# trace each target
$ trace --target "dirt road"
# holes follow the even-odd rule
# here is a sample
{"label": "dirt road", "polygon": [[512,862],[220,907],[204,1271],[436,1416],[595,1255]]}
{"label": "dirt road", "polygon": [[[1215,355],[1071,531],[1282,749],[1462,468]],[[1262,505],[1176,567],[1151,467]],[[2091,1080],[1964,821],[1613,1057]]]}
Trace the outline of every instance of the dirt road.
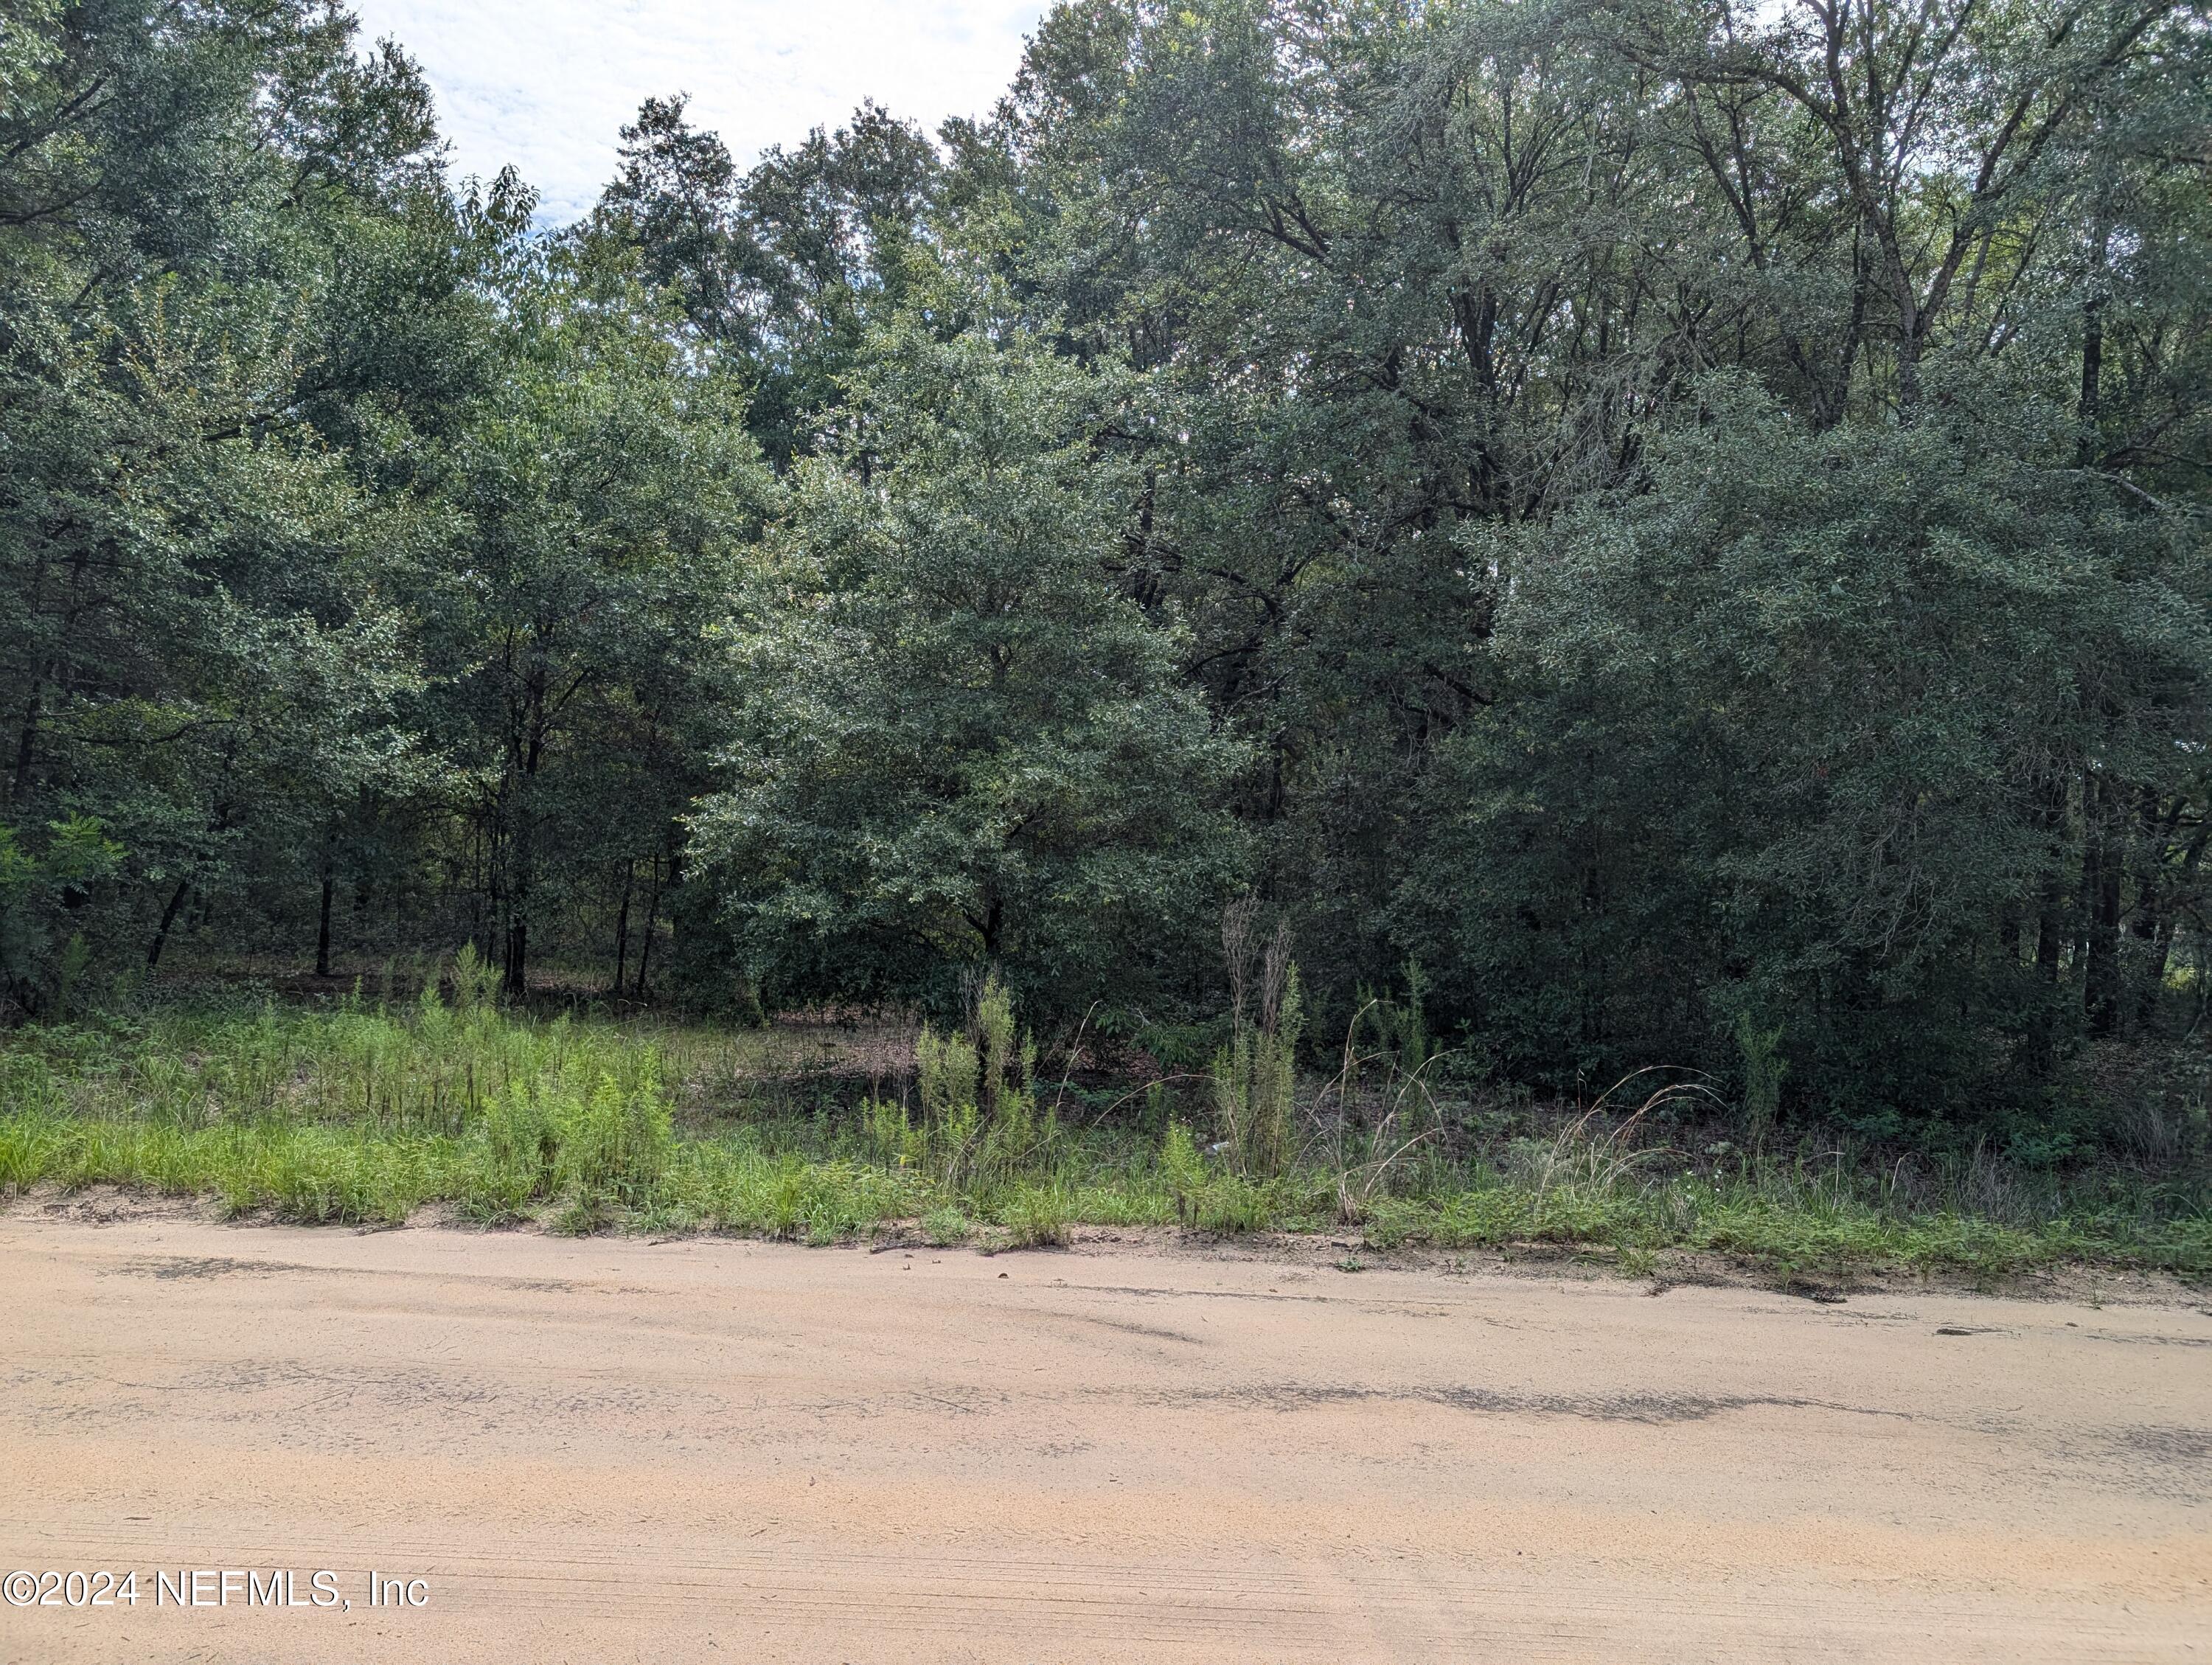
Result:
{"label": "dirt road", "polygon": [[[2191,1308],[2045,1303],[1954,1296],[1860,1295],[1833,1307],[1756,1291],[1367,1270],[1108,1250],[1000,1256],[411,1231],[373,1235],[143,1219],[96,1226],[20,1209],[0,1218],[0,1571],[138,1571],[137,1605],[0,1607],[5,1662],[1117,1661],[2152,1660],[2212,1658],[2212,1318]],[[289,1607],[255,1603],[223,1571],[291,1573]],[[192,1590],[208,1605],[156,1604],[155,1569]],[[370,1569],[394,1602],[369,1606]]]}

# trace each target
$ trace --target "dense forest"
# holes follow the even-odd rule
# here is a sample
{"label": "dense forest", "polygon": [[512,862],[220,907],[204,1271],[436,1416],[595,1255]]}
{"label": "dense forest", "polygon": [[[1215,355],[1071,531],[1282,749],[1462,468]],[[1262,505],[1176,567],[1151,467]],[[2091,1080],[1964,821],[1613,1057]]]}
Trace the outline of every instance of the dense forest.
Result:
{"label": "dense forest", "polygon": [[2037,1107],[2103,1051],[2204,1042],[2212,933],[2212,53],[2203,4],[2129,0],[1070,0],[1045,16],[996,108],[928,133],[872,104],[744,167],[672,88],[644,100],[592,213],[546,226],[525,180],[455,179],[416,66],[319,0],[5,0],[0,61],[0,1012],[47,1021],[217,964],[339,977],[471,943],[506,985],[659,1000],[737,1022],[803,1005],[949,1006],[994,968],[1042,1031],[1133,1036],[1224,1010],[1222,933],[1284,929],[1320,1043],[1388,992],[1491,1079],[1553,1091],[1661,1062],[1761,1081],[1783,1113],[1887,1130]]}

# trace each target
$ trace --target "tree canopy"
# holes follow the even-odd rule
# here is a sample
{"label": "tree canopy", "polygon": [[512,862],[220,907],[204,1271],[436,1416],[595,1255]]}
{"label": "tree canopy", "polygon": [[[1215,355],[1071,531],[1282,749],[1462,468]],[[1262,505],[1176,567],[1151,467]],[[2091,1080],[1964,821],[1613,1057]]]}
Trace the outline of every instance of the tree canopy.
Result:
{"label": "tree canopy", "polygon": [[994,969],[1046,1025],[1101,1012],[1135,1026],[1217,1010],[1221,909],[1244,896],[1288,923],[1316,1035],[1379,989],[1419,984],[1432,1025],[1500,1079],[1552,1088],[1661,1062],[1735,1071],[1743,1033],[1777,1034],[1793,1108],[1907,1127],[2040,1103],[2066,1063],[2102,1040],[2205,1035],[2212,405],[2212,58],[2203,6],[2179,0],[1070,0],[1046,14],[1002,100],[931,135],[872,104],[744,164],[668,88],[644,98],[594,211],[550,227],[520,179],[454,179],[412,61],[321,0],[156,8],[31,0],[0,30],[0,999],[16,1017],[213,957],[334,971],[473,940],[518,997],[545,980],[737,1012],[802,1001],[943,1001]]}

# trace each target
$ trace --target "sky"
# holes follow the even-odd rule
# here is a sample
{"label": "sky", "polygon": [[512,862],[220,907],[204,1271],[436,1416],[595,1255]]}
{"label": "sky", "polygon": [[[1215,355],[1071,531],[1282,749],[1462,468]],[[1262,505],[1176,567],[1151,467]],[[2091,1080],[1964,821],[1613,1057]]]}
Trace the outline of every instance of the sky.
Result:
{"label": "sky", "polygon": [[770,143],[795,144],[815,125],[836,126],[867,97],[932,131],[945,116],[984,114],[1011,80],[1043,4],[1006,0],[350,0],[365,38],[392,37],[419,63],[437,96],[442,128],[453,145],[453,177],[490,176],[511,162],[541,194],[540,221],[563,224],[586,211],[614,170],[617,130],[647,95],[690,92],[693,124],[719,132],[743,167]]}

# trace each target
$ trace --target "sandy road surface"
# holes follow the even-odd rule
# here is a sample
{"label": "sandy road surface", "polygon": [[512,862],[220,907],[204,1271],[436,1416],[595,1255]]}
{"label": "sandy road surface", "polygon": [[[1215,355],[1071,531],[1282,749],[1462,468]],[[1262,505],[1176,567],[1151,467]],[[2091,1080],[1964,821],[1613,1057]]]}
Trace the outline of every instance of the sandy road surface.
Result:
{"label": "sandy road surface", "polygon": [[[0,1609],[5,1662],[944,1661],[2152,1660],[2212,1658],[2212,1319],[2196,1310],[1877,1294],[1831,1307],[1759,1291],[1329,1268],[1109,1251],[1000,1257],[411,1231],[374,1235],[145,1220],[97,1226],[18,1211],[0,1219],[0,1570],[254,1568],[333,1571],[351,1609],[163,1607]],[[368,1607],[369,1568],[424,1581],[422,1608]]]}

